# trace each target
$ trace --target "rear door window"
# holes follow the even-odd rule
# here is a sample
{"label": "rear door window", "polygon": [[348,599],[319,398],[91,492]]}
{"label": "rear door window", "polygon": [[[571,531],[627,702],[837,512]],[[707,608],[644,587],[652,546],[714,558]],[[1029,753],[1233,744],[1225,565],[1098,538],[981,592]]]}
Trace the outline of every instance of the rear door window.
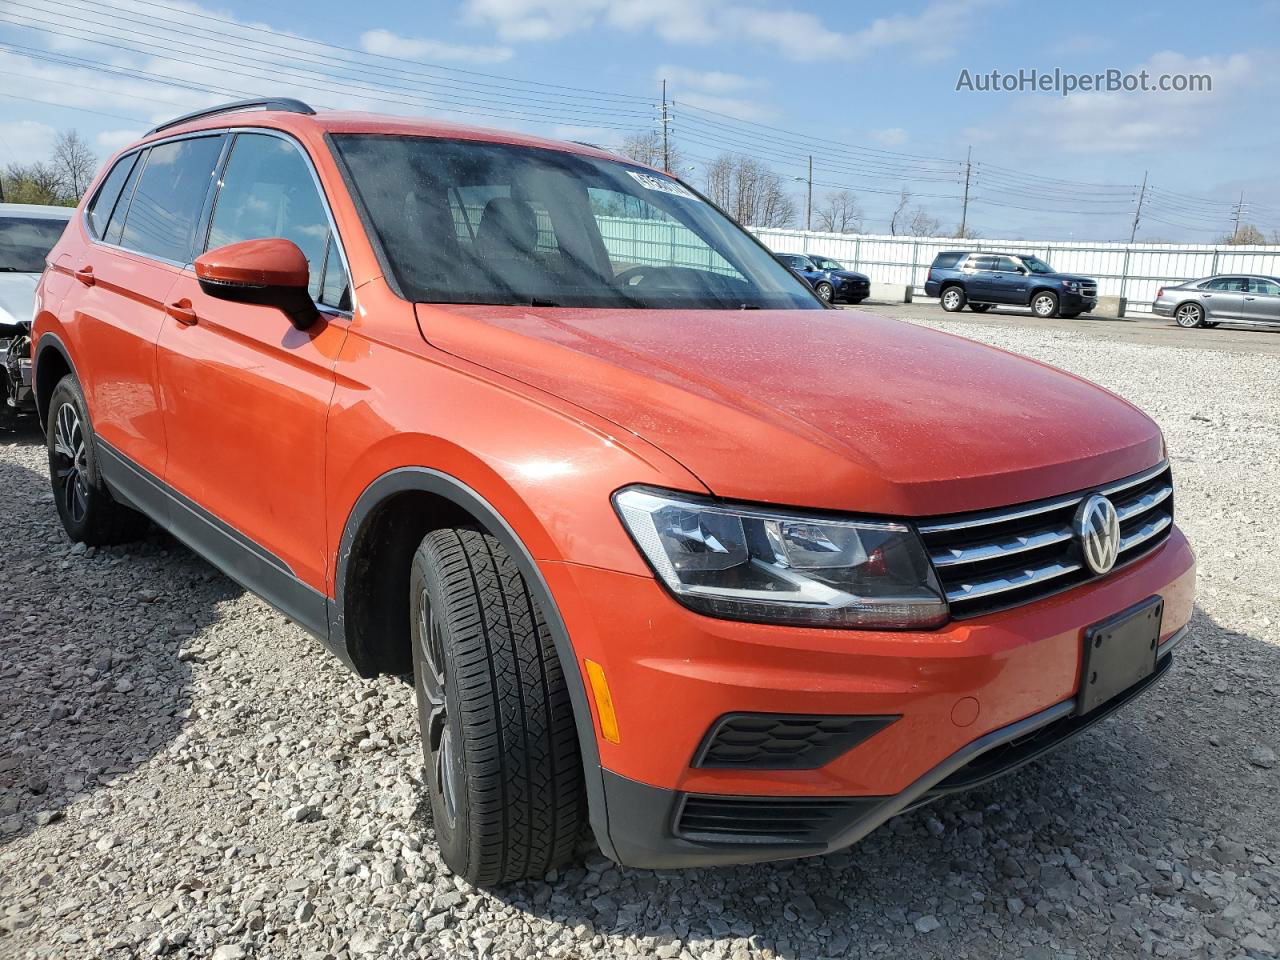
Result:
{"label": "rear door window", "polygon": [[88,208],[88,217],[91,230],[95,237],[102,238],[106,231],[109,220],[131,172],[138,155],[134,153],[118,160],[99,188]]}
{"label": "rear door window", "polygon": [[996,269],[997,257],[992,255],[974,255],[969,258],[967,265],[970,269],[982,271],[992,271]]}
{"label": "rear door window", "polygon": [[[330,226],[323,202],[308,165],[297,147],[280,137],[261,134],[239,134],[233,144],[213,210],[206,250],[246,240],[279,237],[290,240],[301,249],[309,264],[309,292],[314,300],[321,301],[325,284],[326,251],[330,240]],[[345,286],[345,276],[334,249],[335,276],[329,284],[331,291]]]}
{"label": "rear door window", "polygon": [[1280,284],[1273,280],[1261,278],[1250,278],[1248,282],[1249,286],[1249,293],[1259,295],[1275,296],[1280,295]]}
{"label": "rear door window", "polygon": [[191,138],[163,143],[150,149],[131,201],[120,242],[122,246],[147,255],[185,265],[191,261],[197,223],[206,199],[222,144],[222,136]]}

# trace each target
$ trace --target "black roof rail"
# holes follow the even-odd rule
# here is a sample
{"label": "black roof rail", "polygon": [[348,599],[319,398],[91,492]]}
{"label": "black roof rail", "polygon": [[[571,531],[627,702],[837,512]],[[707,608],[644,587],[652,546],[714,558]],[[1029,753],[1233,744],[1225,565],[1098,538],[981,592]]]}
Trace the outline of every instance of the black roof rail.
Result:
{"label": "black roof rail", "polygon": [[314,115],[316,111],[306,103],[292,98],[263,98],[236,101],[188,113],[161,124],[148,131],[146,136],[194,120],[223,113],[232,112],[256,108],[309,115]]}

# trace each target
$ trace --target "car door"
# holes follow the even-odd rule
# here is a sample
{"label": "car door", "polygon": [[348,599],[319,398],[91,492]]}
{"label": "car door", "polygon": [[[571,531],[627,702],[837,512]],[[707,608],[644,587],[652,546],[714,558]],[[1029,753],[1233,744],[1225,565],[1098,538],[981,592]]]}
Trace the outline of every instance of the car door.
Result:
{"label": "car door", "polygon": [[996,291],[994,276],[997,259],[995,255],[970,255],[964,266],[963,271],[968,278],[966,282],[966,294],[969,300],[981,302],[995,302]]}
{"label": "car door", "polygon": [[1218,322],[1244,319],[1245,296],[1247,292],[1247,279],[1243,277],[1217,277],[1205,284],[1201,298],[1208,320]]}
{"label": "car door", "polygon": [[174,523],[222,567],[298,621],[323,630],[327,562],[324,498],[325,421],[335,382],[334,367],[350,321],[348,272],[325,200],[309,158],[292,138],[263,132],[239,132],[230,145],[208,219],[205,250],[263,237],[283,237],[300,246],[310,265],[312,295],[320,307],[320,318],[307,330],[297,330],[282,311],[271,306],[235,302],[206,295],[192,269],[184,270],[168,297],[173,312],[160,335],[158,360],[170,454],[164,480],[175,496]]}
{"label": "car door", "polygon": [[[157,382],[156,345],[163,323],[166,298],[190,254],[201,209],[204,205],[224,138],[214,135],[175,139],[122,158],[108,175],[94,199],[85,226],[92,238],[72,268],[77,278],[69,313],[77,353],[88,361],[79,365],[102,460],[113,461],[113,453],[156,476],[163,474],[166,457],[166,440]],[[129,495],[134,472],[126,469],[111,473],[111,463],[103,463],[112,481]]]}
{"label": "car door", "polygon": [[997,303],[1026,305],[1029,301],[1029,283],[1023,267],[1013,257],[999,255],[996,259],[995,267],[991,276],[992,300]]}
{"label": "car door", "polygon": [[1244,297],[1242,319],[1252,322],[1274,324],[1280,324],[1280,282],[1270,278],[1252,277],[1247,280],[1248,289]]}

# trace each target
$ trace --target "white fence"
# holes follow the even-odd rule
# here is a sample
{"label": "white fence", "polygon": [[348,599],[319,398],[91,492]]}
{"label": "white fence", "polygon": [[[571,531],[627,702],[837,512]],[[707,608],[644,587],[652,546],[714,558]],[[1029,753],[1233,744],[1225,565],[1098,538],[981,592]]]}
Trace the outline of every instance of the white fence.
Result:
{"label": "white fence", "polygon": [[938,251],[961,249],[986,250],[1017,253],[1024,252],[1038,256],[1060,271],[1083,275],[1098,280],[1100,295],[1126,297],[1130,312],[1148,312],[1160,286],[1220,273],[1249,273],[1280,276],[1280,246],[1211,246],[1164,244],[976,240],[837,234],[768,228],[751,228],[761,241],[777,253],[813,253],[833,257],[849,268],[868,274],[873,281],[911,285],[921,295],[929,266]]}

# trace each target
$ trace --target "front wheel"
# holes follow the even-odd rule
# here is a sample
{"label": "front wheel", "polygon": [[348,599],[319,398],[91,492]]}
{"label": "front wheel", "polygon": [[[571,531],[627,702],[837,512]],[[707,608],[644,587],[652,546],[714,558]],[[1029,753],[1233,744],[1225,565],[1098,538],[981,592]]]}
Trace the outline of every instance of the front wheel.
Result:
{"label": "front wheel", "polygon": [[942,292],[940,300],[942,308],[948,312],[957,312],[963,309],[966,303],[966,296],[964,290],[958,286],[949,286]]}
{"label": "front wheel", "polygon": [[1175,312],[1175,321],[1181,327],[1190,329],[1205,325],[1205,311],[1200,304],[1192,302],[1180,305]]}
{"label": "front wheel", "polygon": [[50,478],[56,507],[65,530],[72,540],[94,546],[126,542],[140,537],[147,529],[148,521],[140,514],[116,501],[103,482],[98,470],[93,433],[82,389],[72,375],[66,375],[56,386],[50,400],[46,434]]}
{"label": "front wheel", "polygon": [[819,298],[828,303],[832,302],[834,298],[834,290],[831,284],[826,282],[819,282],[814,288]]}
{"label": "front wheel", "polygon": [[482,530],[464,527],[433,531],[424,538],[414,556],[410,578],[410,607],[415,685],[430,801],[438,846],[447,867],[474,885],[491,885],[542,875],[572,857],[585,814],[582,766],[568,688],[547,625],[514,561],[498,541]]}
{"label": "front wheel", "polygon": [[1057,295],[1048,291],[1042,291],[1032,298],[1031,307],[1034,315],[1045,320],[1057,316],[1059,303]]}

